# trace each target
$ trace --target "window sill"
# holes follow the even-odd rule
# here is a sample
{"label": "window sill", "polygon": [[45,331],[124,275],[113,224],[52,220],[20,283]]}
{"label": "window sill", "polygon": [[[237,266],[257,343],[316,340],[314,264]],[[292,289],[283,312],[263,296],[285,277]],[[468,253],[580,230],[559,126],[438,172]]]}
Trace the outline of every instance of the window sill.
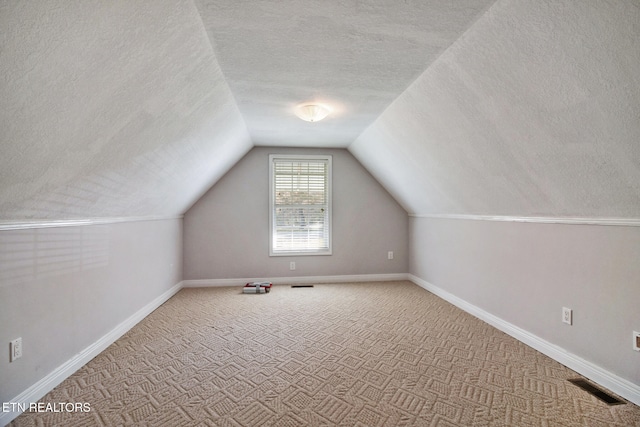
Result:
{"label": "window sill", "polygon": [[328,250],[330,251],[314,252],[295,252],[291,251],[283,252],[270,252],[269,257],[291,256],[328,256],[332,255],[332,251]]}

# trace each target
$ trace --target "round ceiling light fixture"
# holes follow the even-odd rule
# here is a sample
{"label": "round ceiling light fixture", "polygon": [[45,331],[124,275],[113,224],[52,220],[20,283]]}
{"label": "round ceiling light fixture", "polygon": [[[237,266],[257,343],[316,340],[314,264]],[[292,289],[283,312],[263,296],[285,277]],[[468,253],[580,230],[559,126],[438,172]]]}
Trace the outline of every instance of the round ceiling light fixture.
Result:
{"label": "round ceiling light fixture", "polygon": [[332,110],[327,106],[322,104],[308,103],[297,105],[295,110],[295,114],[301,119],[310,122],[316,122],[321,120],[325,118],[330,114]]}

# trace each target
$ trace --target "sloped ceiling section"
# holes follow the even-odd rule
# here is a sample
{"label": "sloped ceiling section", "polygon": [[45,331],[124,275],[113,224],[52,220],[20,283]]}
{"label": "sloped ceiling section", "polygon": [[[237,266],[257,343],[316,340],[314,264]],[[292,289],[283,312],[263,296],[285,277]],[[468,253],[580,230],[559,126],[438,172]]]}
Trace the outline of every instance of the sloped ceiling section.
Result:
{"label": "sloped ceiling section", "polygon": [[[253,142],[258,145],[321,147],[346,147],[449,46],[485,11],[494,0],[405,0],[401,2],[392,0],[330,0],[316,1],[294,0],[195,0],[204,24],[214,46],[217,58],[245,119]],[[334,110],[329,119],[316,123],[303,122],[293,115],[294,106],[305,101],[319,101],[329,104]]]}
{"label": "sloped ceiling section", "polygon": [[220,69],[197,10],[191,1],[170,0],[147,2],[115,1],[91,1],[73,2],[62,0],[41,2],[4,1],[0,3],[0,207],[0,221],[25,220],[178,215],[183,213],[214,182],[252,147],[246,127]]}
{"label": "sloped ceiling section", "polygon": [[634,0],[590,1],[523,1],[500,0],[414,82],[348,149],[412,214],[462,214],[579,217],[640,218],[640,2]]}

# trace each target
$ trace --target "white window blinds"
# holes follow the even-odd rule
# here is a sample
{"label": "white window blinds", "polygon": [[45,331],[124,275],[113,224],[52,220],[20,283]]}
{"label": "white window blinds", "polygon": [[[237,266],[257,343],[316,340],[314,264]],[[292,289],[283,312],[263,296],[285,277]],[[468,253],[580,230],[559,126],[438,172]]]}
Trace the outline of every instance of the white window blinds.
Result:
{"label": "white window blinds", "polygon": [[331,208],[331,156],[294,156],[270,155],[271,192],[270,214],[271,230],[271,246],[270,255],[322,255],[331,253],[331,234],[330,230]]}

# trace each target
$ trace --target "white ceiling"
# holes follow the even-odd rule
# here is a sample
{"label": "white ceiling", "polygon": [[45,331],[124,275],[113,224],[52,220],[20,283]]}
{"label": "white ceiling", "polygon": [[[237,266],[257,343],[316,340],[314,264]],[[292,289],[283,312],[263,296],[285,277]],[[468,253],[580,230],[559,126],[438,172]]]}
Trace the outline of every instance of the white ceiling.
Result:
{"label": "white ceiling", "polygon": [[61,0],[41,2],[0,1],[0,220],[167,216],[182,214],[220,177],[252,147],[245,125],[218,65],[194,4],[190,1],[156,0],[152,2],[112,1],[90,1],[72,2]]}
{"label": "white ceiling", "polygon": [[[406,1],[386,0],[327,0],[323,1],[277,0],[242,1],[234,0],[195,0],[220,65],[246,123],[254,145],[334,147],[348,147],[355,138],[382,113],[384,109],[481,15],[494,0],[410,0]],[[293,108],[299,103],[314,100],[321,101],[335,108],[334,114],[322,122],[307,123],[295,118]]]}
{"label": "white ceiling", "polygon": [[640,218],[640,1],[499,1],[416,80],[348,149],[373,173],[411,214],[437,214],[620,218]]}
{"label": "white ceiling", "polygon": [[[301,0],[157,0],[145,2],[109,0],[25,2],[0,0],[0,221],[181,215],[254,145],[347,147],[410,213],[624,217],[640,218],[640,0],[540,0],[535,2],[512,0],[409,1],[365,0],[309,2]],[[322,100],[337,109],[327,120],[316,123],[301,122],[291,111],[298,102]]]}

